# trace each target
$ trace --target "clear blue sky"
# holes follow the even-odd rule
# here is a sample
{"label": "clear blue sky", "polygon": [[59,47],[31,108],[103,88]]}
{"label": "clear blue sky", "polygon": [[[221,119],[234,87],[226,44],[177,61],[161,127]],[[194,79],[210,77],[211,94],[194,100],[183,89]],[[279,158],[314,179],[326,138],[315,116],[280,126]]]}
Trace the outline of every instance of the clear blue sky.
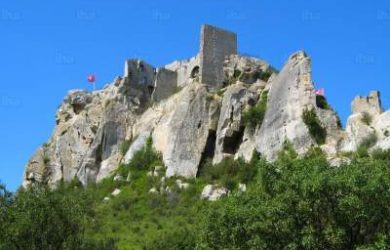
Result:
{"label": "clear blue sky", "polygon": [[97,74],[99,88],[122,73],[125,58],[141,58],[158,67],[174,60],[191,57],[197,53],[200,26],[204,23],[220,26],[238,33],[239,51],[265,59],[278,68],[282,67],[285,60],[292,52],[303,49],[312,57],[313,75],[317,86],[325,88],[327,98],[339,113],[344,123],[350,112],[350,103],[355,95],[365,95],[372,89],[381,90],[385,107],[389,104],[390,92],[390,0],[366,1],[306,1],[217,0],[192,1],[174,0],[135,1],[125,0],[75,0],[59,1],[1,0],[0,7],[0,178],[11,190],[15,190],[21,183],[24,165],[35,149],[50,137],[54,125],[56,109],[69,89],[78,88],[88,88],[85,78],[90,71]]}

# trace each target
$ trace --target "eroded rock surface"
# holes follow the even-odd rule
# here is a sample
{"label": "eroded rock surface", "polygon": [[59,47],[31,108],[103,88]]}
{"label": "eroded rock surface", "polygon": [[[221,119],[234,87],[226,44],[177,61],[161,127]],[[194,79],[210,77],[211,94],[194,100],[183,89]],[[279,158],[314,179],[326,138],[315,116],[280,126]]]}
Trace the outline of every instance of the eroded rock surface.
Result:
{"label": "eroded rock surface", "polygon": [[[121,163],[128,164],[137,151],[143,148],[150,137],[153,147],[161,154],[164,164],[164,171],[153,171],[152,175],[178,176],[192,178],[197,176],[200,164],[207,161],[218,163],[227,157],[250,161],[255,151],[268,160],[275,160],[284,143],[288,140],[301,157],[313,146],[320,146],[328,158],[332,165],[340,165],[348,161],[340,152],[353,150],[370,139],[370,150],[377,148],[390,149],[390,111],[383,112],[379,92],[373,91],[366,97],[356,97],[352,104],[352,114],[349,118],[345,130],[342,129],[336,113],[327,103],[318,103],[312,80],[310,59],[302,50],[290,56],[283,69],[279,72],[266,62],[260,59],[234,54],[235,50],[219,51],[223,47],[214,47],[209,44],[207,50],[218,56],[209,59],[207,64],[202,63],[202,51],[189,60],[177,61],[157,69],[143,61],[138,59],[126,60],[124,74],[101,90],[90,92],[79,90],[70,91],[61,104],[56,114],[56,126],[50,139],[36,151],[27,164],[24,175],[23,186],[27,186],[33,183],[46,183],[53,188],[61,181],[69,182],[76,178],[85,185],[97,182],[109,176],[115,176],[116,170]],[[263,120],[249,126],[243,119],[243,114],[257,105],[264,91],[268,92],[267,108]],[[302,117],[304,110],[312,110],[319,124],[326,131],[324,140],[321,145],[314,139]],[[227,194],[227,190],[208,185],[204,191],[204,198],[213,200]],[[218,71],[218,76],[208,75],[208,79],[220,79],[215,84],[201,84],[202,74],[211,74]],[[210,43],[209,36],[202,36],[202,44]],[[128,152],[123,152],[122,144],[129,144]],[[210,69],[213,60],[217,60],[216,65],[217,69]],[[131,182],[131,175],[119,177]],[[185,189],[187,185],[183,181],[178,187]]]}

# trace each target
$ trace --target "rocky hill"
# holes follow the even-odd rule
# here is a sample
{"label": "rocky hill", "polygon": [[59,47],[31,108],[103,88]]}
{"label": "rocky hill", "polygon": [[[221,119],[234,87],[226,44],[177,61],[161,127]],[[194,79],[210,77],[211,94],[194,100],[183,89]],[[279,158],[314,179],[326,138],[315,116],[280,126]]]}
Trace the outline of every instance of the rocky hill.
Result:
{"label": "rocky hill", "polygon": [[76,178],[84,184],[94,183],[114,174],[120,164],[129,162],[137,151],[151,138],[153,147],[161,153],[167,176],[196,177],[201,164],[207,160],[217,163],[228,157],[241,158],[249,162],[255,151],[271,162],[286,143],[291,144],[299,155],[303,155],[312,147],[320,147],[331,164],[336,166],[349,161],[348,154],[363,145],[371,150],[377,148],[386,149],[390,147],[390,111],[383,112],[379,92],[373,91],[366,97],[356,97],[352,103],[352,114],[343,130],[337,114],[323,96],[316,94],[312,79],[310,58],[302,51],[292,54],[280,71],[261,59],[238,55],[237,50],[237,39],[235,34],[215,27],[204,25],[201,32],[200,51],[196,56],[188,60],[174,62],[161,68],[155,68],[142,60],[134,59],[125,61],[124,75],[116,78],[103,89],[91,92],[72,89],[64,99],[56,114],[56,125],[52,137],[36,151],[27,164],[24,175],[23,187],[35,183],[47,183],[53,187],[61,181],[69,182]]}

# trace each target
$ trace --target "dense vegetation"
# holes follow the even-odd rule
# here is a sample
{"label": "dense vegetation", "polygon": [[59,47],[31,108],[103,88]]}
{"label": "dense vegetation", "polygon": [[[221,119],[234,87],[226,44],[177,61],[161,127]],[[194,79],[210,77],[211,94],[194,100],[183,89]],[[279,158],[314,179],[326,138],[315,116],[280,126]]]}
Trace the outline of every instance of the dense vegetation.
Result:
{"label": "dense vegetation", "polygon": [[[330,167],[319,148],[314,148],[303,158],[298,158],[288,142],[275,163],[269,163],[255,155],[251,162],[227,160],[213,167],[207,160],[196,180],[181,180],[190,184],[186,190],[176,186],[177,178],[162,178],[164,169],[160,170],[161,157],[148,145],[136,154],[132,163],[119,167],[118,174],[126,177],[130,173],[129,180],[115,180],[108,178],[101,183],[84,188],[76,182],[61,185],[55,192],[41,185],[27,190],[21,190],[14,195],[7,192],[4,186],[0,186],[0,249],[175,249],[388,249],[390,245],[390,182],[389,151],[376,151],[371,155],[351,155],[351,164],[336,168]],[[231,195],[215,202],[200,200],[201,189],[208,183],[227,186]],[[240,192],[236,186],[240,183],[247,183],[247,192]],[[109,194],[118,187],[122,192],[115,197]],[[149,192],[153,187],[158,192]],[[151,176],[150,171],[159,173]]]}
{"label": "dense vegetation", "polygon": [[322,125],[314,109],[305,109],[302,114],[302,118],[309,131],[309,133],[313,139],[317,144],[321,145],[325,143],[327,134],[326,130]]}
{"label": "dense vegetation", "polygon": [[266,108],[267,110],[268,91],[263,91],[258,102],[255,106],[251,107],[242,114],[243,122],[247,127],[251,128],[255,128],[256,126],[261,127],[263,121],[265,116]]}

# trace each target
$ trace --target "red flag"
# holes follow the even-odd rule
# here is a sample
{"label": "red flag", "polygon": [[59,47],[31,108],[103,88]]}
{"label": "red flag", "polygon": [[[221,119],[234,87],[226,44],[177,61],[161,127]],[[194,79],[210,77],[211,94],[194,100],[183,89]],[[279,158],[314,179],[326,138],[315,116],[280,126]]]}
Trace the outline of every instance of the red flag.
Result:
{"label": "red flag", "polygon": [[325,96],[325,92],[323,88],[315,90],[315,94],[321,96]]}
{"label": "red flag", "polygon": [[95,75],[91,74],[90,76],[89,74],[87,78],[88,82],[93,83],[97,80],[96,79]]}

